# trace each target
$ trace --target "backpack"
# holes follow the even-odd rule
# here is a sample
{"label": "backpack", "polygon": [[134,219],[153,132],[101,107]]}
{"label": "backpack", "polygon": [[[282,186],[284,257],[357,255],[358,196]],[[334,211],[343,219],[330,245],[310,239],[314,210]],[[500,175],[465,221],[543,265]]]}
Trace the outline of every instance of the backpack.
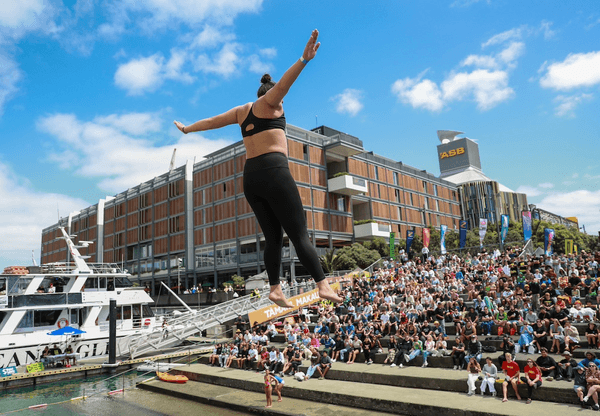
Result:
{"label": "backpack", "polygon": [[488,345],[484,346],[483,345],[482,350],[485,352],[492,353],[496,352],[496,347],[492,346],[486,346]]}

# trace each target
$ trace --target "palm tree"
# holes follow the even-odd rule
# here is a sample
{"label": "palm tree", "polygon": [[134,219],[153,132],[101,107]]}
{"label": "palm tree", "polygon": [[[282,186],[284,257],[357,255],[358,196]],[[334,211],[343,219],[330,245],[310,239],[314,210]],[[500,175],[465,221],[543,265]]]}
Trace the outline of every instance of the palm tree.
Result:
{"label": "palm tree", "polygon": [[330,250],[326,250],[325,254],[320,257],[320,262],[323,269],[325,273],[331,273],[335,271],[340,269],[340,261],[339,256],[335,254],[335,247]]}

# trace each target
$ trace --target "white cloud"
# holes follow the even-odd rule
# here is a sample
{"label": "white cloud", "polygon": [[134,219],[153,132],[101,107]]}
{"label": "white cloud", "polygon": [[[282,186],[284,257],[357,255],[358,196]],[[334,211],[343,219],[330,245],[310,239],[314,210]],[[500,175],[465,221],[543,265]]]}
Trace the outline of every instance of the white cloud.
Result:
{"label": "white cloud", "polygon": [[533,197],[541,195],[543,192],[537,188],[525,185],[522,185],[514,192],[519,193],[523,193],[527,195],[529,197]]}
{"label": "white cloud", "polygon": [[522,42],[511,42],[510,45],[498,54],[498,59],[510,66],[513,66],[516,59],[523,55],[525,48],[525,44]]}
{"label": "white cloud", "polygon": [[398,99],[407,104],[409,104],[414,108],[423,108],[432,111],[440,111],[444,106],[441,92],[436,83],[428,79],[421,81],[421,76],[413,79],[409,78],[395,81],[392,87],[392,92],[397,95]]}
{"label": "white cloud", "polygon": [[153,92],[162,85],[163,79],[162,73],[164,62],[164,57],[158,53],[148,57],[132,60],[124,64],[119,65],[114,77],[117,86],[128,91],[128,95],[140,95],[148,91]]}
{"label": "white cloud", "polygon": [[[456,0],[452,3],[451,3],[450,7],[467,7],[480,2],[482,0]],[[491,4],[491,0],[485,0],[485,1],[488,5]]]}
{"label": "white cloud", "polygon": [[501,44],[509,40],[518,40],[522,38],[525,31],[527,31],[527,26],[521,26],[521,27],[508,30],[499,34],[495,35],[482,44],[482,49],[492,45]]}
{"label": "white cloud", "polygon": [[5,105],[18,91],[17,85],[23,76],[22,72],[15,60],[11,57],[0,52],[0,117],[3,114]]}
{"label": "white cloud", "polygon": [[248,57],[249,67],[249,71],[260,74],[268,73],[272,71],[274,67],[270,63],[266,63],[262,61],[259,55],[255,54]]}
{"label": "white cloud", "polygon": [[545,88],[550,88],[563,91],[570,90],[575,88],[592,86],[600,83],[600,51],[585,53],[571,54],[562,62],[554,63],[546,67],[546,74],[540,79],[540,85]]}
{"label": "white cloud", "polygon": [[543,32],[544,39],[547,40],[553,38],[556,32],[550,29],[553,24],[553,22],[549,22],[544,20],[541,24],[539,30]]}
{"label": "white cloud", "polygon": [[554,187],[554,184],[552,183],[542,183],[538,184],[538,187],[546,189],[550,189]]}
{"label": "white cloud", "polygon": [[217,74],[224,77],[229,77],[239,70],[239,66],[240,60],[239,53],[241,49],[241,45],[234,43],[226,43],[223,47],[212,60],[207,54],[199,55],[196,59],[194,64],[195,70],[204,72]]}
{"label": "white cloud", "polygon": [[480,110],[487,110],[508,99],[514,95],[514,90],[508,86],[508,74],[504,71],[492,71],[480,69],[469,73],[455,73],[441,84],[444,101],[451,101],[462,100],[472,95],[477,103]]}
{"label": "white cloud", "polygon": [[223,31],[222,29],[214,27],[215,26],[206,25],[202,31],[196,35],[190,43],[190,48],[199,48],[197,49],[213,48],[224,43],[231,42],[235,40],[235,34]]}
{"label": "white cloud", "polygon": [[336,111],[339,113],[345,113],[355,117],[362,109],[363,105],[361,101],[363,93],[359,90],[347,88],[342,93],[337,95],[330,100],[336,101]]}
{"label": "white cloud", "polygon": [[264,48],[260,50],[259,49],[259,54],[264,57],[267,58],[273,59],[274,58],[277,56],[277,49],[275,48]]}
{"label": "white cloud", "polygon": [[53,21],[60,10],[47,0],[20,0],[18,1],[0,1],[0,41],[4,38],[17,40],[29,33],[34,32],[41,32],[47,34],[58,33],[60,30]]}
{"label": "white cloud", "polygon": [[128,95],[140,95],[146,92],[152,92],[158,89],[163,83],[165,79],[173,80],[189,84],[195,79],[186,72],[182,72],[182,68],[187,59],[187,53],[181,50],[175,49],[171,49],[171,58],[167,62],[160,52],[148,57],[130,60],[129,62],[119,65],[114,77],[115,83],[118,87],[127,90]]}
{"label": "white cloud", "polygon": [[34,256],[39,263],[41,242],[41,230],[51,224],[56,223],[58,210],[62,216],[90,205],[88,201],[59,194],[46,193],[37,191],[25,180],[16,176],[6,165],[0,163],[0,236],[0,270],[7,266],[14,265],[32,265],[32,250],[34,250]]}
{"label": "white cloud", "polygon": [[498,64],[495,58],[491,56],[473,55],[469,55],[466,59],[461,62],[460,66],[475,66],[481,68],[487,68],[494,69],[498,67]]}
{"label": "white cloud", "polygon": [[555,110],[555,115],[563,117],[561,116],[573,117],[575,116],[574,111],[577,106],[584,101],[593,99],[593,94],[587,94],[583,93],[578,95],[568,96],[560,95],[556,97],[553,101],[558,104]]}
{"label": "white cloud", "polygon": [[262,0],[172,0],[168,1],[162,0],[148,0],[144,1],[134,0],[122,0],[113,2],[106,2],[105,7],[113,12],[115,19],[107,24],[116,28],[122,27],[129,23],[138,26],[148,33],[152,33],[157,30],[173,27],[180,23],[193,27],[208,21],[216,25],[230,25],[237,16],[242,13],[255,13],[259,11],[262,5]]}
{"label": "white cloud", "polygon": [[[161,113],[130,113],[120,115],[113,114],[96,118],[90,121],[79,120],[74,114],[55,114],[38,120],[36,129],[57,138],[56,153],[49,156],[51,160],[61,162],[63,168],[73,169],[77,175],[98,180],[100,189],[112,193],[118,193],[167,172],[173,149],[177,148],[178,160],[199,158],[231,144],[228,140],[209,140],[197,134],[185,135],[177,135],[178,140],[168,145],[157,145],[158,138],[165,136]],[[176,128],[168,122],[167,131],[176,134]]]}
{"label": "white cloud", "polygon": [[580,226],[585,225],[586,231],[590,234],[597,234],[600,229],[600,215],[598,215],[600,211],[600,190],[595,191],[581,190],[575,190],[575,191],[563,193],[553,193],[546,196],[536,205],[541,208],[565,217],[576,216]]}

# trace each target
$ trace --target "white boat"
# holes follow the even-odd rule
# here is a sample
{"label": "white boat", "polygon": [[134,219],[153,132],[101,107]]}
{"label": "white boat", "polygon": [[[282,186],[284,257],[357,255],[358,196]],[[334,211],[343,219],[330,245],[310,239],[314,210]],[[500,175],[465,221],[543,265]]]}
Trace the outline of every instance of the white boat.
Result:
{"label": "white boat", "polygon": [[149,360],[145,360],[143,364],[142,364],[135,368],[139,372],[155,372],[157,371],[162,372],[166,372],[176,367],[185,366],[185,364],[181,363],[174,363],[160,362]]}
{"label": "white boat", "polygon": [[[63,351],[68,344],[82,359],[108,355],[109,307],[111,298],[117,301],[117,355],[127,354],[126,337],[151,331],[158,326],[150,306],[153,300],[141,287],[133,287],[127,272],[122,270],[115,264],[86,264],[85,257],[79,253],[78,248],[87,247],[90,242],[81,242],[76,246],[62,227],[61,232],[73,259],[73,263],[56,263],[39,266],[6,268],[0,276],[0,368],[30,364],[39,361],[43,348],[57,344]],[[67,337],[48,335],[52,331],[67,325],[86,332],[82,334]]]}

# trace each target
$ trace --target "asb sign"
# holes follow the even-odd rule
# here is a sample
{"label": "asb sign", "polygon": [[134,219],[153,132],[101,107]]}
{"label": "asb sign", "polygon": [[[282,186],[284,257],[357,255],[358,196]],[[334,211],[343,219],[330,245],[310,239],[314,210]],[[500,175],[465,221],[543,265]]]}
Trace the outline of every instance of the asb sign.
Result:
{"label": "asb sign", "polygon": [[459,148],[448,150],[450,151],[440,153],[440,159],[443,159],[456,156],[461,155],[465,153],[465,148],[463,147],[459,147]]}

